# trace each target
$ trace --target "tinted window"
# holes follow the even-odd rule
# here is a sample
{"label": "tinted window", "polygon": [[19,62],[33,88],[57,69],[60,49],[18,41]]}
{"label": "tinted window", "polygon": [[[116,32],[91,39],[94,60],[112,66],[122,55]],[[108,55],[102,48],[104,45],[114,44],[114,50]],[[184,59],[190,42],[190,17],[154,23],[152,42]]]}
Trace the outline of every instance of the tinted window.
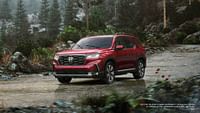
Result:
{"label": "tinted window", "polygon": [[131,40],[130,41],[128,37],[117,37],[116,40],[116,45],[123,45],[125,49],[126,48],[133,48],[133,44]]}
{"label": "tinted window", "polygon": [[112,44],[113,37],[98,37],[92,38],[93,37],[89,38],[84,38],[77,42],[73,48],[71,49],[87,49],[102,48],[110,48]]}

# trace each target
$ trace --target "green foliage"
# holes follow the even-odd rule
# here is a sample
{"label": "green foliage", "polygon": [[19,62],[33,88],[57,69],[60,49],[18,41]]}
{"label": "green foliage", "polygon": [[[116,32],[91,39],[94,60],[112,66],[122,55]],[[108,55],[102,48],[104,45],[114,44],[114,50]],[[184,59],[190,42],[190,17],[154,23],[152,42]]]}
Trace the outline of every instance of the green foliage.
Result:
{"label": "green foliage", "polygon": [[[102,113],[130,113],[131,111],[132,110],[139,105],[138,101],[131,96],[129,95],[125,95],[119,94],[115,92],[111,93],[113,94],[107,96],[93,97],[89,97],[82,99],[81,103],[82,107],[82,112],[85,113],[97,113],[95,112]],[[88,112],[89,111],[91,112]]]}
{"label": "green foliage", "polygon": [[115,13],[116,13],[115,16],[116,16],[115,19],[116,17],[115,23],[118,28],[126,28],[135,27],[136,22],[136,18],[134,18],[136,14],[136,10],[137,11],[135,6],[133,5],[129,5],[133,3],[133,0],[119,0],[117,1],[116,1],[114,5],[117,5],[114,7],[117,7],[117,9]]}
{"label": "green foliage", "polygon": [[41,5],[39,16],[39,21],[41,25],[42,28],[46,28],[47,29],[48,24],[49,10],[49,5],[48,0],[42,0]]}
{"label": "green foliage", "polygon": [[190,36],[190,37],[184,39],[183,42],[185,44],[200,44],[200,36],[198,37],[194,36]]}
{"label": "green foliage", "polygon": [[181,27],[180,31],[185,33],[188,34],[189,34],[199,31],[197,23],[192,21],[188,21],[190,22],[187,22],[181,25],[180,27]]}
{"label": "green foliage", "polygon": [[35,63],[40,63],[46,65],[51,65],[51,61],[53,58],[54,52],[55,54],[54,50],[46,48],[36,48],[32,50],[31,54],[32,62]]}
{"label": "green foliage", "polygon": [[11,11],[9,7],[9,2],[10,1],[6,0],[1,1],[4,3],[0,4],[0,19],[3,19],[8,20],[12,18],[11,13],[10,15]]}
{"label": "green foliage", "polygon": [[1,39],[1,33],[0,36],[0,60],[1,60],[3,53],[3,43]]}
{"label": "green foliage", "polygon": [[116,33],[115,28],[110,26],[103,30],[91,31],[93,30],[85,30],[87,29],[81,30],[77,29],[76,27],[68,26],[69,27],[65,27],[64,32],[61,33],[60,36],[62,40],[66,43],[68,42],[66,41],[72,40],[70,41],[77,42],[79,39],[80,41],[80,38],[87,36],[102,35],[107,35],[114,34]]}
{"label": "green foliage", "polygon": [[55,40],[51,38],[50,39],[47,33],[48,32],[42,32],[41,34],[40,32],[38,36],[31,37],[34,39],[36,39],[37,44],[38,42],[39,47],[45,48],[49,47],[53,47],[52,46],[55,42]]}
{"label": "green foliage", "polygon": [[48,26],[48,33],[51,38],[55,39],[59,33],[60,32],[59,27],[60,29],[61,17],[61,16],[59,8],[58,0],[53,0],[53,3],[50,9],[50,12]]}
{"label": "green foliage", "polygon": [[147,34],[146,37],[147,41],[146,39],[146,45],[151,46],[149,47],[163,46],[167,46],[169,42],[167,41],[169,40],[164,39],[161,35],[157,34]]}
{"label": "green foliage", "polygon": [[63,40],[66,44],[68,40],[70,40],[74,42],[76,42],[81,38],[81,34],[77,28],[70,26],[66,27],[65,26],[64,32],[61,33],[60,36],[62,40]]}
{"label": "green foliage", "polygon": [[75,1],[73,0],[67,0],[66,4],[64,5],[67,7],[65,7],[64,22],[65,27],[66,26],[73,25],[76,18],[77,10],[75,3]]}
{"label": "green foliage", "polygon": [[20,38],[28,37],[29,33],[28,28],[29,30],[29,24],[28,22],[26,13],[24,5],[23,0],[18,0],[17,7],[16,15],[15,20],[15,24],[14,22],[15,26],[15,29],[17,36],[15,37]]}
{"label": "green foliage", "polygon": [[84,31],[83,30],[82,35],[86,36],[90,36],[101,35],[109,35],[117,33],[116,32],[114,27],[107,27],[107,28],[103,30],[91,31],[93,30]]}
{"label": "green foliage", "polygon": [[4,22],[0,30],[0,60],[2,57],[3,53],[3,49],[4,43],[3,42],[3,38],[5,38],[5,29]]}
{"label": "green foliage", "polygon": [[29,57],[31,53],[32,50],[38,47],[37,43],[34,41],[28,38],[20,38],[17,43],[17,48],[14,50],[17,51],[22,52],[25,56]]}
{"label": "green foliage", "polygon": [[103,6],[99,5],[100,6],[94,6],[91,8],[90,15],[90,30],[92,30],[96,31],[100,29],[105,29],[105,19],[104,14],[106,13]]}
{"label": "green foliage", "polygon": [[184,42],[183,41],[187,35],[186,33],[182,32],[177,32],[176,35],[175,40],[176,38],[176,43],[180,44]]}
{"label": "green foliage", "polygon": [[125,113],[128,113],[131,108],[129,101],[129,99],[131,99],[129,95],[125,95],[114,93],[112,95],[108,96],[108,98],[106,100],[106,106],[104,106],[103,111],[105,113],[112,111],[114,113],[123,113],[121,112]]}
{"label": "green foliage", "polygon": [[200,13],[196,13],[200,10],[200,2],[198,0],[194,0],[190,6],[188,6],[184,14],[184,18],[187,20],[191,20],[195,18],[200,17]]}

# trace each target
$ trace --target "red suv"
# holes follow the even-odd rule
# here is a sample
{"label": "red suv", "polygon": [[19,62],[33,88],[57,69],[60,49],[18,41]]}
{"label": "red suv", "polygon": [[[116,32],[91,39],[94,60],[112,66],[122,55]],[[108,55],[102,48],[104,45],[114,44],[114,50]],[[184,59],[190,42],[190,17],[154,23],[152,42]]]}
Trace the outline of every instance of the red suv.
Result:
{"label": "red suv", "polygon": [[134,78],[137,79],[143,78],[145,74],[146,61],[145,50],[144,48],[137,38],[133,36],[125,35],[104,35],[102,36],[94,36],[83,38],[74,45],[71,49],[56,53],[54,57],[53,64],[54,75],[58,80],[60,82],[65,84],[70,82],[73,78],[85,78],[89,77],[94,78],[98,78],[109,84],[113,82],[115,78],[116,75],[119,75],[128,73],[132,73]]}

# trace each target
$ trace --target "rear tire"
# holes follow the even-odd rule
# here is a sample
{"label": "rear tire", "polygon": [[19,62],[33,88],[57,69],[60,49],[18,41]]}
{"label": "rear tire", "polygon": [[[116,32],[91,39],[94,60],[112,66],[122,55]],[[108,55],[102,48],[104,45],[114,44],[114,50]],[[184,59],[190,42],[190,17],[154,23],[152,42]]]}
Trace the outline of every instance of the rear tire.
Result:
{"label": "rear tire", "polygon": [[113,63],[111,62],[107,62],[105,66],[104,75],[105,73],[103,81],[107,84],[110,84],[114,82],[115,76],[115,68]]}
{"label": "rear tire", "polygon": [[134,72],[133,73],[134,78],[137,79],[143,78],[145,74],[145,65],[143,60],[138,60],[137,67],[136,66],[136,71]]}
{"label": "rear tire", "polygon": [[57,79],[60,83],[65,84],[69,84],[72,79],[71,77],[57,77]]}

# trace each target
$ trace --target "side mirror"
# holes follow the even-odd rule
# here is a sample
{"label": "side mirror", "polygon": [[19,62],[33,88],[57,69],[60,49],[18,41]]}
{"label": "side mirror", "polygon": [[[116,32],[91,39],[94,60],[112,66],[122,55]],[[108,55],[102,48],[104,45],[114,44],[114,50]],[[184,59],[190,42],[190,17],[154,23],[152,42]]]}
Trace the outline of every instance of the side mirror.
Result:
{"label": "side mirror", "polygon": [[122,45],[117,45],[116,48],[116,50],[121,50],[125,47]]}

